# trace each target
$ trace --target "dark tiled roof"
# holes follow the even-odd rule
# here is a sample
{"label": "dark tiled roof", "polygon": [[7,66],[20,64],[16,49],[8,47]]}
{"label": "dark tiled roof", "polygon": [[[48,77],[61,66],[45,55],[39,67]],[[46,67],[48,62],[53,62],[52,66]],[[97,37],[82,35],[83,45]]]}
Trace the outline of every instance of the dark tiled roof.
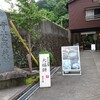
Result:
{"label": "dark tiled roof", "polygon": [[68,3],[72,3],[73,2],[77,0],[69,0]]}

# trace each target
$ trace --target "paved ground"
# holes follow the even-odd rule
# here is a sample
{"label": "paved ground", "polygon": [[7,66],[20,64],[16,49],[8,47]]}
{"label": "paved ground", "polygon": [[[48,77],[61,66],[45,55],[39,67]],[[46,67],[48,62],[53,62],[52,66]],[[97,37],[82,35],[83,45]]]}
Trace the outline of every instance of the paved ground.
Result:
{"label": "paved ground", "polygon": [[82,75],[80,76],[62,76],[61,74],[61,70],[60,70],[53,76],[52,81],[52,87],[50,88],[45,88],[39,89],[31,96],[29,100],[100,100],[100,52],[88,51],[85,51],[81,52],[81,59]]}
{"label": "paved ground", "polygon": [[22,91],[26,89],[27,87],[27,85],[23,85],[25,86],[19,86],[6,89],[4,89],[0,90],[0,100],[10,100],[20,93]]}

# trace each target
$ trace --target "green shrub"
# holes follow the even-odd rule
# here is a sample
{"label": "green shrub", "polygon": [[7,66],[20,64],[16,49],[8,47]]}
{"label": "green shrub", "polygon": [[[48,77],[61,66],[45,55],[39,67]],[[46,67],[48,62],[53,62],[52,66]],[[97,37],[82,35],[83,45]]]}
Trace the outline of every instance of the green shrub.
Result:
{"label": "green shrub", "polygon": [[26,85],[34,83],[33,80],[33,78],[27,78],[26,77],[25,82]]}
{"label": "green shrub", "polygon": [[54,58],[52,53],[46,50],[43,50],[38,53],[40,54],[49,54],[50,60],[50,64],[53,64]]}
{"label": "green shrub", "polygon": [[39,80],[39,76],[35,76],[34,78],[30,77],[31,78],[27,78],[26,77],[25,82],[26,85],[31,84],[37,83]]}

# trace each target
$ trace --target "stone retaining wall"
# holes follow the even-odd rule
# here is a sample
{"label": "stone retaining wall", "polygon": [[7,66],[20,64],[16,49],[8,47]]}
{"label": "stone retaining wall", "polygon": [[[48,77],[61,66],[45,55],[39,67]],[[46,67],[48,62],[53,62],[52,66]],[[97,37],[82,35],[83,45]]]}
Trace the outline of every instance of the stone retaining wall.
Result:
{"label": "stone retaining wall", "polygon": [[[39,52],[43,50],[47,50],[51,52],[52,53],[54,57],[54,61],[53,66],[61,66],[61,46],[66,46],[70,45],[69,38],[71,38],[67,36],[71,36],[68,33],[68,31],[53,23],[49,21],[43,21],[40,23],[41,24],[35,27],[36,32],[37,30],[39,31],[41,36],[40,39],[36,40],[32,40],[32,42],[34,45],[32,49],[32,53],[34,54],[36,59],[38,58]],[[21,42],[18,42],[17,44],[17,41],[19,41],[18,39],[14,39],[14,36],[13,38],[13,48],[14,46],[14,45],[18,45],[17,48],[14,49],[14,55],[16,62],[17,65],[15,66],[24,66],[22,67],[28,66],[27,61],[26,55],[27,53],[24,47]],[[24,31],[20,30],[19,29],[19,33],[21,33],[23,39],[25,39],[27,35],[26,34]],[[17,64],[23,59],[23,62],[26,61],[25,64],[21,65]],[[20,50],[20,54],[18,53],[16,53],[16,49],[19,49]],[[34,63],[33,61],[33,66],[37,66]],[[20,56],[21,56],[22,54],[22,57],[17,57]],[[16,42],[16,44],[14,43]]]}
{"label": "stone retaining wall", "polygon": [[[44,21],[40,24],[39,29],[40,27],[41,36],[40,40],[36,42],[35,47],[33,49],[33,54],[36,56],[38,56],[39,51],[43,50],[47,50],[51,52],[52,53],[54,57],[54,61],[53,65],[56,66],[61,66],[61,46],[66,46],[70,45],[68,37],[68,31],[64,29],[59,26],[58,26],[53,23],[49,21]],[[35,49],[36,48],[38,49]]]}

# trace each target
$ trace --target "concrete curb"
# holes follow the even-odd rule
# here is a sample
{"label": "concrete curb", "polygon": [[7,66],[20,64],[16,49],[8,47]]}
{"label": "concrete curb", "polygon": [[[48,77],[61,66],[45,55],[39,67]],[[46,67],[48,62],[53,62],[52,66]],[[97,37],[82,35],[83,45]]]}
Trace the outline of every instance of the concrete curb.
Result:
{"label": "concrete curb", "polygon": [[16,100],[27,91],[30,89],[28,88],[30,88],[36,83],[28,85],[25,89],[24,87],[20,92],[18,92],[7,100]]}

